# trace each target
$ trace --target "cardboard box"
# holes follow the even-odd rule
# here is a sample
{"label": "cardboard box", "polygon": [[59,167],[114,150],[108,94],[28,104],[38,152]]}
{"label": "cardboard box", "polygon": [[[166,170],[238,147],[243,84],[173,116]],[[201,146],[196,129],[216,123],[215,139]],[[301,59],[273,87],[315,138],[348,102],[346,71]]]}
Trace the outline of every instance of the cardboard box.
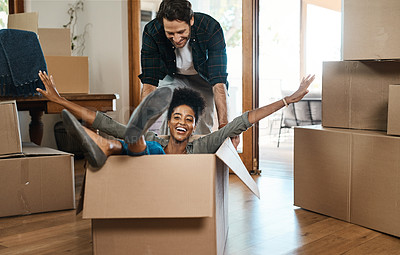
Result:
{"label": "cardboard box", "polygon": [[351,134],[345,130],[333,131],[327,131],[324,129],[318,129],[316,125],[315,128],[295,128],[294,133],[294,204],[308,210],[331,216],[341,220],[350,221],[350,199],[349,195],[350,187],[350,164],[351,160],[350,155],[350,148]]}
{"label": "cardboard box", "polygon": [[323,62],[322,99],[322,125],[326,127],[331,127],[387,131],[388,100],[389,85],[400,83],[400,62],[388,61],[374,61],[370,62],[350,61],[336,61],[332,62]]}
{"label": "cardboard box", "polygon": [[399,115],[400,109],[400,85],[390,85],[389,88],[388,112],[388,119],[387,134],[392,135],[400,135],[400,113]]}
{"label": "cardboard box", "polygon": [[352,168],[351,209],[351,222],[363,226],[377,230],[382,232],[400,237],[400,160],[399,156],[400,150],[400,138],[387,136],[384,133],[379,135],[353,135],[353,142]]}
{"label": "cardboard box", "polygon": [[5,154],[9,154],[22,153],[22,147],[20,131],[18,115],[16,101],[0,101],[0,115],[2,119],[0,123],[0,155]]}
{"label": "cardboard box", "polygon": [[249,189],[259,197],[258,188],[241,161],[229,138],[215,154],[167,155],[153,155],[137,157],[121,156],[111,156],[100,171],[87,170],[83,214],[83,219],[92,219],[93,254],[223,254],[228,231],[228,166],[233,170]]}
{"label": "cardboard box", "polygon": [[400,137],[387,136],[386,132],[328,128],[323,128],[319,126],[295,128],[294,169],[294,191],[295,205],[320,213],[393,235],[400,236],[400,160],[398,156],[400,152]]}
{"label": "cardboard box", "polygon": [[0,159],[0,216],[26,215],[34,213],[70,209],[75,209],[74,172],[74,167],[73,156],[74,155],[51,149],[37,146],[33,144],[29,144],[23,147],[24,156],[14,157],[4,157]]}
{"label": "cardboard box", "polygon": [[37,33],[38,33],[38,13],[36,12],[32,12],[30,13],[24,13],[12,14],[8,15],[8,19],[7,28],[12,29],[16,29],[30,31]]}
{"label": "cardboard box", "polygon": [[53,56],[71,56],[71,37],[69,28],[39,28],[38,33],[40,42],[44,55]]}
{"label": "cardboard box", "polygon": [[52,75],[55,81],[57,89],[60,93],[83,93],[85,94],[89,93],[89,78],[88,57],[80,56],[45,56],[46,61],[48,70],[48,73]]}
{"label": "cardboard box", "polygon": [[397,28],[400,23],[400,1],[396,0],[344,0],[342,7],[342,29],[343,33],[342,42],[342,60],[363,60],[400,59],[400,48],[397,46],[400,39],[400,30]]}

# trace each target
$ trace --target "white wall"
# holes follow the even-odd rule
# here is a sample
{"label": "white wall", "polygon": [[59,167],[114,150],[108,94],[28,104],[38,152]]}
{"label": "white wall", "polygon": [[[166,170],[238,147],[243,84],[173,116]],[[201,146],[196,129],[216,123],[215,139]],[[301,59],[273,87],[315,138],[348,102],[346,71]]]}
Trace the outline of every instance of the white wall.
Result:
{"label": "white wall", "polygon": [[[89,24],[84,55],[89,57],[89,69],[90,93],[117,93],[120,97],[117,101],[117,111],[108,113],[113,118],[125,124],[129,117],[129,96],[128,45],[127,0],[84,0],[84,11],[78,14],[78,30],[83,31],[83,27],[87,24]],[[75,1],[60,0],[25,0],[26,12],[39,12],[39,27],[44,28],[60,28],[69,21],[69,16],[67,12],[69,5],[75,3]],[[56,148],[53,127],[56,122],[60,120],[59,115],[44,114],[43,118],[44,122],[44,134],[42,146]],[[28,112],[22,112],[20,116],[21,130],[23,141],[29,141],[28,126],[30,119]]]}

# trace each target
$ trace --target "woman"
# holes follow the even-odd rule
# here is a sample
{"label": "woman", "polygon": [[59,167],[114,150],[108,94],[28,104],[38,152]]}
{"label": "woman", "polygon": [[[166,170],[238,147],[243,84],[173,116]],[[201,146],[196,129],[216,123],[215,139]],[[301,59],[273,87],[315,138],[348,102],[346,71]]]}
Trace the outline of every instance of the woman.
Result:
{"label": "woman", "polygon": [[[36,89],[48,99],[63,106],[68,110],[63,110],[62,114],[64,123],[68,132],[82,143],[89,163],[96,168],[100,168],[105,162],[108,156],[116,154],[130,155],[134,156],[150,154],[157,154],[214,153],[226,138],[236,136],[245,131],[255,123],[287,105],[301,100],[308,92],[308,88],[316,76],[310,75],[302,79],[298,90],[291,95],[273,103],[242,114],[224,127],[212,133],[191,141],[189,139],[196,128],[196,124],[204,109],[204,101],[198,92],[185,88],[177,89],[173,92],[168,88],[158,89],[147,96],[135,110],[126,127],[100,112],[94,112],[68,101],[59,95],[55,87],[54,80],[45,73],[39,72],[39,75],[47,90]],[[153,122],[168,108],[168,125],[171,135],[166,138],[159,137],[153,132],[146,132]],[[81,119],[91,126],[117,138],[124,138],[119,140],[106,139],[89,129],[81,125],[73,115]]]}

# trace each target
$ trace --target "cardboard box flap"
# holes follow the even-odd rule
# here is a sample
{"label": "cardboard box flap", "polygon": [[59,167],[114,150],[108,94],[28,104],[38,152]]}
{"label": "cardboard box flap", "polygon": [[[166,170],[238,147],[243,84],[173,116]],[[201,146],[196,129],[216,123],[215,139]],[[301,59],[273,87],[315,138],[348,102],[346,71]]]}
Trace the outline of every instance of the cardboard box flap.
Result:
{"label": "cardboard box flap", "polygon": [[217,158],[214,154],[199,154],[195,155],[150,155],[137,157],[121,156],[111,156],[100,170],[96,171],[89,168],[86,172],[86,179],[83,212],[83,218],[87,219],[124,218],[181,218],[212,217],[215,211],[214,196],[215,188],[214,184]]}
{"label": "cardboard box flap", "polygon": [[260,193],[257,185],[253,179],[248,172],[248,171],[241,160],[237,152],[232,143],[229,137],[220,147],[216,153],[216,156],[224,162],[239,178],[249,189],[255,195],[260,199]]}
{"label": "cardboard box flap", "polygon": [[57,150],[50,148],[45,147],[41,147],[31,142],[27,143],[25,141],[22,145],[22,153],[27,156],[31,156],[50,155],[73,155],[73,154]]}

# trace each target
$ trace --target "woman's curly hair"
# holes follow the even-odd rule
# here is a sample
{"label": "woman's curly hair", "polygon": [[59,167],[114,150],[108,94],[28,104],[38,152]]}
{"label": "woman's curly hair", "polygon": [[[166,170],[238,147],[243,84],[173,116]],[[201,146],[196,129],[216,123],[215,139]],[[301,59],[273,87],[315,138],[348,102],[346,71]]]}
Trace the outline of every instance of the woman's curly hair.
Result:
{"label": "woman's curly hair", "polygon": [[190,107],[194,111],[195,115],[196,123],[202,114],[204,110],[205,106],[205,101],[199,92],[193,90],[188,88],[176,88],[174,91],[173,95],[168,111],[168,120],[170,120],[172,114],[175,108],[181,105],[186,105]]}

